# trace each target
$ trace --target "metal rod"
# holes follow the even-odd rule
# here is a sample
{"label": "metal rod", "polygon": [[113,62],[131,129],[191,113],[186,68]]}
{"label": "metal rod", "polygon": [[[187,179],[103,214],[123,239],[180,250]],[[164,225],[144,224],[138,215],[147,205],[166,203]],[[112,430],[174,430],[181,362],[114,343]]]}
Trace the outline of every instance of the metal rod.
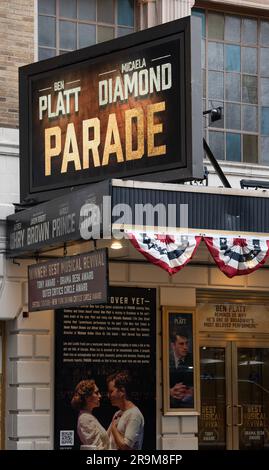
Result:
{"label": "metal rod", "polygon": [[205,139],[203,137],[203,147],[211,163],[219,177],[225,188],[231,188],[231,186],[229,182],[223,172],[215,157],[207,143]]}

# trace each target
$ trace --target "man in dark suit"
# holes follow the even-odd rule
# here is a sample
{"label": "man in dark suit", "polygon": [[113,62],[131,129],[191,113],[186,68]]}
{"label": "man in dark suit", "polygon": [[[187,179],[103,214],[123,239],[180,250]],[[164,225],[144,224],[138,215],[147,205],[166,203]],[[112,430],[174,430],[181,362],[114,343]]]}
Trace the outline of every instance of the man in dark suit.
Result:
{"label": "man in dark suit", "polygon": [[193,386],[194,382],[193,371],[193,357],[189,350],[189,343],[188,332],[182,328],[171,332],[170,339],[171,346],[169,362],[170,395],[170,408],[194,408],[194,401]]}

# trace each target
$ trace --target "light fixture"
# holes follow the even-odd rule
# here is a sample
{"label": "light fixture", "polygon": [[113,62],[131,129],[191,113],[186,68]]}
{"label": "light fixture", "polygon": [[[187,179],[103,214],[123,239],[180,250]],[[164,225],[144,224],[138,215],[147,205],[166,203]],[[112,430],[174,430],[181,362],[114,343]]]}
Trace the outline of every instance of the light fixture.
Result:
{"label": "light fixture", "polygon": [[242,189],[248,188],[252,188],[256,189],[260,188],[261,189],[269,189],[269,183],[268,181],[256,180],[247,180],[244,179],[240,180],[240,185]]}
{"label": "light fixture", "polygon": [[243,361],[239,363],[240,366],[257,365],[263,365],[264,363],[263,361],[253,360],[245,360],[247,361]]}
{"label": "light fixture", "polygon": [[205,111],[203,111],[203,115],[209,114],[210,115],[210,119],[211,123],[215,122],[222,119],[223,115],[222,112],[222,108],[223,107],[219,106]]}
{"label": "light fixture", "polygon": [[123,246],[120,240],[118,240],[114,239],[111,244],[111,249],[116,250],[122,249],[123,247]]}
{"label": "light fixture", "polygon": [[200,362],[202,364],[213,364],[222,363],[225,361],[220,359],[207,358],[203,358],[205,359],[201,359]]}

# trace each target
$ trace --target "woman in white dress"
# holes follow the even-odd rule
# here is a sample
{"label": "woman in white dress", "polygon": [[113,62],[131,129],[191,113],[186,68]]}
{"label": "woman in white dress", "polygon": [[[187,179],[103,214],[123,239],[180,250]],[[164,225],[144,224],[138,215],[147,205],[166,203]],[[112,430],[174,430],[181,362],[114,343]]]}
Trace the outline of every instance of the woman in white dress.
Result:
{"label": "woman in white dress", "polygon": [[94,380],[81,380],[76,387],[71,403],[73,408],[79,411],[79,414],[77,424],[77,431],[82,445],[92,446],[92,449],[101,450],[109,449],[109,439],[106,431],[96,418],[92,414],[93,409],[100,406],[101,394]]}

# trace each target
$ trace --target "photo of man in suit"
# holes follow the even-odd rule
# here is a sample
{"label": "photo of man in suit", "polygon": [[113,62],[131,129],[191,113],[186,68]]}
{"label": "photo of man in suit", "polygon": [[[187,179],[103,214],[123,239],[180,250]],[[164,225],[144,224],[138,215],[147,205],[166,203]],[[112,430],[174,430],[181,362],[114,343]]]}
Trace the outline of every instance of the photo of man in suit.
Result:
{"label": "photo of man in suit", "polygon": [[170,333],[170,344],[169,367],[170,391],[170,408],[194,408],[194,391],[193,387],[194,383],[192,347],[190,345],[189,333],[187,328],[181,327],[180,326],[173,329]]}

